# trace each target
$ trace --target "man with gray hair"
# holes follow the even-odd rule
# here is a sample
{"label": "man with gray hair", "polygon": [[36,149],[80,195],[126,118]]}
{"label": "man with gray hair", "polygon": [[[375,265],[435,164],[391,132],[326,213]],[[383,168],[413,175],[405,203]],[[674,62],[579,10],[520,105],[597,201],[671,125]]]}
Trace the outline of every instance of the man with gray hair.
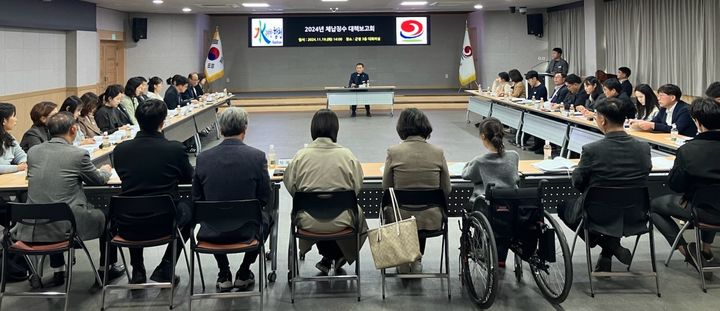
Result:
{"label": "man with gray hair", "polygon": [[[72,146],[78,131],[74,115],[65,111],[50,117],[47,123],[48,130],[53,138],[49,141],[31,148],[28,154],[28,203],[67,203],[73,212],[77,225],[77,233],[82,240],[100,239],[100,263],[104,262],[105,212],[90,205],[83,190],[83,182],[90,186],[107,184],[112,172],[110,165],[104,165],[98,170],[92,163],[88,151]],[[53,223],[37,226],[17,225],[16,238],[22,241],[38,243],[50,243],[65,239],[70,225],[63,223]],[[65,278],[63,254],[52,254],[50,258],[50,266],[54,269],[53,282],[54,287],[65,283]],[[116,248],[111,248],[108,254],[111,266],[108,281],[123,275],[124,267],[116,264],[117,258]],[[100,271],[102,280],[103,266]]]}
{"label": "man with gray hair", "polygon": [[[242,108],[232,107],[223,110],[219,117],[219,127],[224,139],[218,146],[200,153],[197,158],[195,172],[193,180],[193,201],[222,201],[256,199],[264,206],[268,206],[270,201],[270,184],[267,161],[265,153],[244,143],[246,133],[248,125],[248,115]],[[229,291],[234,287],[246,291],[254,282],[254,275],[250,270],[250,265],[254,263],[259,255],[259,251],[246,253],[233,282],[228,259],[226,255],[215,255],[219,270],[216,287],[220,292]],[[254,231],[249,231],[244,228],[236,228],[232,235],[222,235],[202,225],[198,234],[198,240],[211,243],[226,244],[251,241],[254,237]],[[263,212],[263,231],[266,239],[273,221],[267,212]],[[229,227],[237,223],[234,219],[227,219]]]}

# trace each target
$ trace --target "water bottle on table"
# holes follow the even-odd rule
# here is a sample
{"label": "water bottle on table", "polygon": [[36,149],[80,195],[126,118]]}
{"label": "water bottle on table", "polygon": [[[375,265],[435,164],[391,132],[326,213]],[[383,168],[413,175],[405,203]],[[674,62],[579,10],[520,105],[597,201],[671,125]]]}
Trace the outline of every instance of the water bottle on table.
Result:
{"label": "water bottle on table", "polygon": [[277,155],[275,150],[274,145],[270,145],[269,148],[268,154],[267,155],[268,161],[268,165],[270,169],[275,169],[275,168],[277,164]]}
{"label": "water bottle on table", "polygon": [[549,142],[547,141],[546,140],[543,150],[544,157],[543,155],[544,160],[548,160],[552,159],[552,148]]}
{"label": "water bottle on table", "polygon": [[678,130],[676,124],[672,124],[671,131],[670,130],[671,137],[671,141],[676,142],[678,141],[678,137],[679,135]]}

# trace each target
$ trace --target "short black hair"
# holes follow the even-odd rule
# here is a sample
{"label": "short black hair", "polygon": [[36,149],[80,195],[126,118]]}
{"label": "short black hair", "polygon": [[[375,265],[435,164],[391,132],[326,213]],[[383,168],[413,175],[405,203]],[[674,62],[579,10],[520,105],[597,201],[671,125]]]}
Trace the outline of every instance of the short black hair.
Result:
{"label": "short black hair", "polygon": [[552,51],[557,52],[557,53],[562,55],[563,54],[563,50],[561,48],[557,47],[555,48],[553,48]]}
{"label": "short black hair", "polygon": [[630,68],[626,67],[619,67],[618,70],[619,71],[623,73],[628,77],[631,75],[631,71]]}
{"label": "short black hair", "polygon": [[358,66],[362,66],[364,69],[364,64],[362,63],[358,63],[357,62],[356,67]]}
{"label": "short black hair", "polygon": [[149,132],[156,132],[167,116],[167,107],[163,100],[156,99],[150,99],[141,103],[135,110],[135,116],[142,131]]}
{"label": "short black hair", "polygon": [[563,79],[566,79],[567,78],[567,74],[561,72],[558,72],[554,73],[553,77],[558,74],[560,74]]}
{"label": "short black hair", "polygon": [[508,72],[511,81],[514,82],[521,82],[523,79],[523,77],[519,70],[515,69],[513,69]]}
{"label": "short black hair", "polygon": [[618,79],[614,78],[612,78],[605,80],[602,85],[611,90],[615,90],[619,95],[622,91],[622,86]]}
{"label": "short black hair", "polygon": [[508,82],[510,81],[510,77],[508,73],[506,72],[500,72],[498,75],[500,79]]}
{"label": "short black hair", "polygon": [[313,140],[321,137],[330,138],[333,142],[337,143],[337,136],[339,129],[339,121],[337,115],[332,110],[326,109],[319,109],[314,115],[311,122],[311,136]]}
{"label": "short black hair", "polygon": [[701,98],[693,101],[690,107],[690,114],[692,118],[709,130],[715,130],[720,129],[720,103],[716,101],[712,98]]}
{"label": "short black hair", "polygon": [[680,101],[682,96],[682,92],[680,88],[676,85],[672,84],[665,84],[658,88],[658,93],[663,93],[663,94],[675,96],[676,100],[676,101]]}
{"label": "short black hair", "polygon": [[72,113],[75,113],[78,109],[82,110],[84,106],[84,104],[78,96],[72,95],[65,99],[62,105],[61,106],[60,111],[68,111]]}
{"label": "short black hair", "polygon": [[148,89],[151,92],[155,92],[155,90],[156,86],[162,84],[162,79],[156,76],[150,79],[148,83],[149,84]]}
{"label": "short black hair", "polygon": [[178,86],[186,85],[190,82],[189,81],[186,77],[182,76],[175,76],[173,79],[173,85]]}
{"label": "short black hair", "polygon": [[573,84],[581,84],[582,82],[581,78],[578,75],[574,74],[568,74],[566,78],[566,83]]}
{"label": "short black hair", "polygon": [[54,115],[49,118],[46,125],[51,136],[56,137],[68,134],[72,126],[75,125],[76,121],[73,114],[67,111],[62,111]]}
{"label": "short black hair", "polygon": [[534,78],[538,79],[539,77],[539,76],[538,72],[534,70],[531,70],[527,72],[525,76],[525,79],[530,80],[528,79]]}
{"label": "short black hair", "polygon": [[716,82],[711,83],[708,87],[705,93],[707,94],[705,95],[711,98],[719,98],[720,96],[720,81],[716,81]]}
{"label": "short black hair", "polygon": [[136,89],[142,85],[144,78],[138,77],[133,77],[128,80],[125,86],[124,92],[126,96],[133,98],[136,97]]}
{"label": "short black hair", "polygon": [[607,98],[598,102],[595,108],[596,112],[604,117],[611,123],[614,125],[623,125],[625,121],[626,117],[626,111],[623,103],[620,99],[616,98]]}
{"label": "short black hair", "polygon": [[397,132],[402,140],[404,140],[411,136],[420,136],[425,139],[429,138],[432,131],[432,127],[430,122],[426,115],[420,110],[416,108],[409,108],[404,110],[403,110],[398,120],[396,128]]}

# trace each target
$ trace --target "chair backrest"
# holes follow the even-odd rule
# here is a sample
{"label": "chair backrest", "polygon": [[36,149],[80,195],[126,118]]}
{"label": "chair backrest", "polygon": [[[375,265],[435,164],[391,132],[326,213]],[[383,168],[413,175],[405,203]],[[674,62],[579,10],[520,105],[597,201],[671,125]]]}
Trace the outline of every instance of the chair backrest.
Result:
{"label": "chair backrest", "polygon": [[358,208],[356,194],[352,189],[345,191],[336,191],[300,192],[296,192],[293,198],[293,206],[291,215],[294,217],[297,213],[302,211],[319,220],[331,220],[337,218],[343,211],[349,211],[355,216],[357,216]]}
{"label": "chair backrest", "polygon": [[[534,231],[539,228],[536,226],[542,221],[544,208],[542,202],[542,192],[544,181],[540,181],[538,187],[528,188],[499,188],[492,184],[487,184],[485,198],[488,203],[489,207],[486,214],[496,232],[501,236],[510,235],[516,235],[522,231]],[[483,200],[476,200],[481,203]]]}
{"label": "chair backrest", "polygon": [[649,201],[648,187],[590,187],[584,197],[583,208],[584,224],[591,231],[615,237],[630,236],[645,233],[649,231],[648,223]]}
{"label": "chair backrest", "polygon": [[193,224],[199,224],[202,226],[207,226],[217,233],[224,234],[244,232],[252,233],[258,240],[262,240],[263,232],[263,225],[262,205],[257,199],[250,200],[220,201],[198,201],[194,203]]}
{"label": "chair backrest", "polygon": [[695,221],[713,225],[720,225],[720,223],[715,223],[711,221],[714,219],[720,219],[720,196],[717,194],[720,193],[720,185],[710,185],[703,187],[696,190],[691,200],[692,209],[692,213]]}
{"label": "chair backrest", "polygon": [[[175,204],[170,195],[160,195],[158,196],[139,196],[135,197],[125,196],[115,196],[111,197],[110,204],[108,228],[112,234],[117,234],[128,240],[147,240],[169,235],[176,238],[175,221]],[[143,233],[151,232],[159,236],[148,236]]]}
{"label": "chair backrest", "polygon": [[[395,194],[398,204],[399,209],[409,211],[420,211],[439,206],[445,218],[447,211],[447,197],[441,189],[394,189]],[[382,200],[383,206],[391,206],[391,201],[389,189],[384,191]]]}
{"label": "chair backrest", "polygon": [[67,203],[57,203],[35,204],[9,202],[7,211],[9,222],[8,228],[12,228],[17,224],[21,224],[30,226],[45,225],[58,222],[65,222],[69,224],[70,236],[74,236],[76,232],[76,221],[73,212]]}

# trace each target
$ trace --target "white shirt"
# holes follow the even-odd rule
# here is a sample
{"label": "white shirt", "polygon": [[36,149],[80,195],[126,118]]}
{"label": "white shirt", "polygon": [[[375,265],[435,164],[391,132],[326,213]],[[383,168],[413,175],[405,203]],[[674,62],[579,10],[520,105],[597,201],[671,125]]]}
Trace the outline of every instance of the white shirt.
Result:
{"label": "white shirt", "polygon": [[677,102],[675,102],[670,109],[666,109],[666,116],[665,120],[666,124],[671,126],[673,124],[672,120],[674,108],[677,106]]}
{"label": "white shirt", "polygon": [[164,100],[165,99],[161,96],[153,92],[148,92],[147,95],[149,98],[154,99]]}

